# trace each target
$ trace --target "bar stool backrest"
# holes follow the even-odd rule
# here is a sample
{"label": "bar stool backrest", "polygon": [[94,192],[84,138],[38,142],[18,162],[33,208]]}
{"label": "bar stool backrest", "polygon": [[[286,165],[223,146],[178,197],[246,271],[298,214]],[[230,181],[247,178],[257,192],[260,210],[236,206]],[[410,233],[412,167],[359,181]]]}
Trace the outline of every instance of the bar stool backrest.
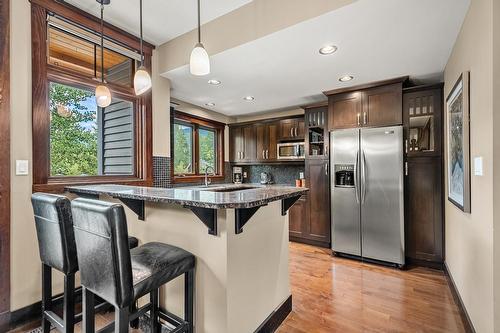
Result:
{"label": "bar stool backrest", "polygon": [[121,308],[128,306],[133,302],[133,285],[130,252],[128,244],[128,235],[126,217],[122,205],[96,200],[79,198],[72,201],[71,205],[73,217],[75,237],[82,285],[114,306]]}
{"label": "bar stool backrest", "polygon": [[63,196],[43,193],[34,193],[31,198],[35,219],[35,223],[39,247],[39,252],[42,263],[62,272],[65,274],[75,273],[78,269],[78,264],[73,229],[73,224],[71,212],[71,205],[69,199]]}

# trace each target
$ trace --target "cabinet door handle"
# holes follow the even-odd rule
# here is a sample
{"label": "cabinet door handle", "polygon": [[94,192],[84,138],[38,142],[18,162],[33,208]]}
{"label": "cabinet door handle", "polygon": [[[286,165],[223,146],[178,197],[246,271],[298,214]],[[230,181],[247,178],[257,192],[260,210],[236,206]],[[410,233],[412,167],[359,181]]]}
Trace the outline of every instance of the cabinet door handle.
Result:
{"label": "cabinet door handle", "polygon": [[266,159],[269,159],[269,150],[266,150]]}
{"label": "cabinet door handle", "polygon": [[363,114],[363,122],[365,126],[367,123],[367,113],[366,110]]}
{"label": "cabinet door handle", "polygon": [[405,139],[405,153],[408,154],[408,139]]}
{"label": "cabinet door handle", "polygon": [[290,128],[290,137],[293,137],[293,128]]}
{"label": "cabinet door handle", "polygon": [[295,136],[298,136],[298,128],[295,128]]}
{"label": "cabinet door handle", "polygon": [[328,176],[328,163],[325,163],[325,175]]}
{"label": "cabinet door handle", "polygon": [[246,158],[245,157],[245,152],[242,152],[242,159]]}
{"label": "cabinet door handle", "polygon": [[360,126],[360,113],[358,113],[357,116],[357,125]]}
{"label": "cabinet door handle", "polygon": [[408,162],[405,162],[405,176],[408,176]]}
{"label": "cabinet door handle", "polygon": [[265,159],[265,150],[262,150],[262,159]]}

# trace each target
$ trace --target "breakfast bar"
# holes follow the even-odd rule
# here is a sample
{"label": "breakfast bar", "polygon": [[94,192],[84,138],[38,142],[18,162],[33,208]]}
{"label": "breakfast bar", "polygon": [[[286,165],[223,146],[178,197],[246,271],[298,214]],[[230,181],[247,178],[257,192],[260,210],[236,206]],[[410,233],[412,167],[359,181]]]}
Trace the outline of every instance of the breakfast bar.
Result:
{"label": "breakfast bar", "polygon": [[[195,332],[255,332],[274,316],[291,311],[291,295],[288,270],[288,218],[287,211],[300,196],[306,193],[308,189],[281,185],[223,184],[219,185],[173,188],[169,189],[118,185],[67,186],[67,191],[82,197],[98,198],[102,200],[121,202],[126,208],[129,234],[139,238],[142,243],[156,241],[171,244],[187,250],[196,256]],[[183,279],[177,279],[161,290],[160,301],[162,307],[178,315],[183,316]]]}

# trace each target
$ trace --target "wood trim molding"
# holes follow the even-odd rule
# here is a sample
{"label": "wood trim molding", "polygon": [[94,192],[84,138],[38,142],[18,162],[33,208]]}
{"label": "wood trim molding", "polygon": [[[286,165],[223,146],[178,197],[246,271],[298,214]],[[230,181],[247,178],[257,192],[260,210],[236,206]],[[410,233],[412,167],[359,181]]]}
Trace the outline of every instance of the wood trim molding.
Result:
{"label": "wood trim molding", "polygon": [[292,310],[292,295],[290,295],[278,308],[269,315],[266,319],[255,331],[255,333],[262,333],[275,332],[284,321]]}
{"label": "wood trim molding", "polygon": [[472,333],[476,332],[472,322],[469,316],[465,306],[461,297],[451,274],[449,270],[446,261],[443,266],[443,270],[449,286],[453,297],[458,307],[460,312],[460,316],[466,332]]}
{"label": "wood trim molding", "polygon": [[[60,0],[29,0],[32,5],[36,5],[51,13],[64,17],[71,21],[94,31],[100,34],[100,19],[72,5]],[[129,33],[106,22],[104,23],[104,35],[137,51],[140,51],[140,39],[137,37]],[[152,52],[155,47],[152,43],[144,42],[144,51],[145,55],[152,55]]]}
{"label": "wood trim molding", "polygon": [[239,122],[228,124],[229,127],[238,127],[247,125],[252,124],[257,124],[269,123],[283,120],[296,119],[300,118],[304,119],[305,115],[306,114],[295,114],[297,115],[283,116],[270,118],[256,119],[258,120],[249,121]]}
{"label": "wood trim molding", "polygon": [[[170,178],[173,183],[189,183],[198,182],[204,180],[204,175],[202,175],[200,170],[197,174],[190,174],[182,176],[175,176],[174,171],[174,121],[176,119],[190,124],[194,124],[195,128],[204,127],[215,129],[217,132],[217,175],[210,176],[210,180],[221,181],[225,179],[225,151],[224,132],[226,125],[225,123],[207,119],[176,110],[171,107],[170,114],[170,141],[171,145],[170,156]],[[198,148],[198,136],[193,133],[193,146]],[[199,161],[199,153],[198,149],[194,149],[194,160]],[[198,166],[194,169],[197,170]]]}
{"label": "wood trim molding", "polygon": [[399,77],[391,79],[373,82],[372,82],[365,84],[336,89],[331,90],[322,92],[327,96],[342,93],[354,91],[361,90],[382,86],[393,84],[400,83],[404,84],[409,78],[409,76],[401,76],[403,77]]}
{"label": "wood trim molding", "polygon": [[0,157],[0,260],[0,331],[4,331],[5,325],[8,325],[10,314],[10,204],[11,200],[10,195],[10,107],[10,0],[1,0],[0,3]]}
{"label": "wood trim molding", "polygon": [[[114,95],[134,103],[135,129],[135,176],[103,176],[81,177],[50,177],[50,163],[49,159],[50,137],[50,119],[48,90],[50,81],[86,88],[94,88],[97,83],[92,79],[70,71],[63,70],[47,64],[46,53],[47,41],[46,17],[49,12],[53,12],[81,25],[92,29],[96,22],[94,17],[67,4],[52,0],[31,0],[31,22],[32,50],[39,50],[39,52],[32,52],[32,109],[33,165],[38,166],[33,171],[33,190],[46,192],[61,193],[66,185],[101,183],[116,183],[143,186],[153,186],[152,125],[152,93],[150,92],[140,97],[136,97],[133,89],[110,84],[108,86]],[[125,34],[121,30],[106,24],[110,38],[127,43],[131,47],[138,46],[137,40]],[[145,67],[151,72],[151,53],[145,53]]]}

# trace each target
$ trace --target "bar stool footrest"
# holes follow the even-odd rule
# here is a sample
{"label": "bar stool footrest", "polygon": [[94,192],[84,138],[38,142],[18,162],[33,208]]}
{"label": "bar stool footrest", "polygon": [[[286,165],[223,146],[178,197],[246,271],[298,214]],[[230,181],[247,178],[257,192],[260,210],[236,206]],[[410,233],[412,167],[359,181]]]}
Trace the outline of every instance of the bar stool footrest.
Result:
{"label": "bar stool footrest", "polygon": [[[167,325],[164,323],[160,323],[160,333],[180,333],[187,332],[189,326],[188,322],[177,316],[165,310],[161,309],[158,315],[161,320],[162,320],[169,324]],[[150,321],[149,312],[140,317],[140,330],[145,333],[150,333]]]}

